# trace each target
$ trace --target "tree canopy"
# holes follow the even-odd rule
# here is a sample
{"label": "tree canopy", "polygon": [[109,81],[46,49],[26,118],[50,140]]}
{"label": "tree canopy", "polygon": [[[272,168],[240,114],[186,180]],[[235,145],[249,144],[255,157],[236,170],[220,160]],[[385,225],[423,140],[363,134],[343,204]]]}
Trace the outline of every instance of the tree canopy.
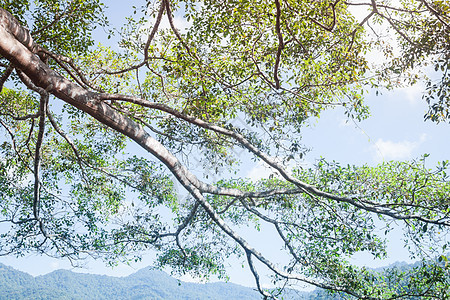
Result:
{"label": "tree canopy", "polygon": [[[449,116],[450,2],[439,0],[305,1],[301,0],[137,1],[126,23],[119,30],[110,24],[105,4],[97,0],[1,0],[0,5],[0,133],[0,187],[1,255],[20,255],[35,252],[76,261],[87,256],[100,257],[112,263],[137,258],[146,251],[157,251],[157,265],[193,275],[226,277],[225,267],[230,256],[240,256],[249,266],[262,296],[276,298],[276,290],[266,290],[260,285],[260,268],[268,268],[277,287],[303,282],[351,297],[366,299],[450,298],[450,282],[445,237],[450,225],[448,161],[430,170],[422,159],[408,162],[386,162],[376,166],[345,166],[323,160],[308,170],[299,164],[307,148],[300,140],[305,121],[339,105],[350,119],[361,120],[370,116],[363,96],[371,88],[395,88],[422,80],[426,82],[427,121],[448,122]],[[375,257],[386,257],[386,240],[372,230],[381,223],[388,231],[393,221],[402,223],[405,236],[412,241],[411,255],[423,260],[421,265],[403,273],[394,268],[378,272],[351,265],[348,258],[359,251],[369,251]],[[240,235],[239,228],[249,226],[259,231],[267,224],[275,228],[283,248],[279,251],[290,258],[284,263],[270,260]],[[254,182],[234,175],[245,162],[240,161],[244,152],[253,160],[268,165],[280,175]],[[132,152],[131,142],[149,153],[144,156]],[[364,16],[355,16],[355,9],[363,8]],[[377,63],[369,59],[376,54]]]}

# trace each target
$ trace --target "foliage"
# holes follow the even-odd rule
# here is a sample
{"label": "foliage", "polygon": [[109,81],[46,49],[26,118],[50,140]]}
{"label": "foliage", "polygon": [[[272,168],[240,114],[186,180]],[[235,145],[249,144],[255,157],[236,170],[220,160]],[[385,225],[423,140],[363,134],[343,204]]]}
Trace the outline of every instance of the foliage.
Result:
{"label": "foliage", "polygon": [[[272,271],[275,287],[302,281],[347,297],[384,299],[449,297],[446,235],[450,224],[448,161],[430,170],[423,159],[409,162],[388,162],[375,166],[342,166],[337,162],[319,161],[313,169],[303,169],[298,165],[308,147],[301,142],[301,132],[309,119],[337,106],[343,107],[348,118],[361,120],[370,116],[362,98],[370,87],[394,88],[419,81],[421,68],[433,64],[436,73],[425,79],[430,110],[425,118],[438,121],[448,120],[449,5],[444,1],[373,1],[366,3],[335,1],[193,1],[148,1],[135,5],[133,14],[119,31],[109,27],[106,6],[98,0],[36,1],[1,1],[0,6],[0,88],[0,195],[1,231],[0,255],[23,255],[34,252],[70,259],[73,263],[88,256],[101,257],[109,263],[138,260],[145,251],[157,251],[156,265],[202,277],[227,278],[226,265],[231,256],[247,261],[262,296],[275,297],[275,291],[262,289],[255,259]],[[384,226],[387,234],[394,222],[401,222],[411,255],[424,263],[407,274],[394,269],[379,273],[351,265],[348,261],[353,254],[366,250],[379,259],[386,256],[386,237],[375,229]],[[238,233],[243,227],[262,232],[267,225],[275,227],[283,254],[290,260],[281,267],[254,248]],[[255,182],[235,175],[248,165],[240,159],[248,157],[273,168],[279,175]],[[373,28],[392,30],[398,46],[395,52],[384,37]],[[385,60],[374,67],[367,59],[376,47]],[[352,13],[353,6],[367,6],[367,14],[359,21]],[[100,45],[108,39],[117,42],[117,46]],[[102,29],[105,39],[94,40]],[[143,155],[130,139],[147,152]]]}

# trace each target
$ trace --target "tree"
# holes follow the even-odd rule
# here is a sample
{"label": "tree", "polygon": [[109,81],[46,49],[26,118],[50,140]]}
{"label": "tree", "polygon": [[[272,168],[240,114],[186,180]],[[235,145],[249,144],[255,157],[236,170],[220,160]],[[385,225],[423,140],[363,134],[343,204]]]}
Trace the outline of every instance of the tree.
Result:
{"label": "tree", "polygon": [[[202,276],[214,274],[224,278],[226,259],[233,255],[242,256],[249,266],[263,297],[276,297],[276,291],[261,288],[258,266],[263,265],[273,273],[275,285],[306,282],[331,291],[363,299],[431,298],[449,298],[449,281],[446,248],[437,232],[448,232],[450,221],[448,163],[444,162],[432,170],[425,167],[425,158],[411,162],[388,162],[375,167],[342,165],[321,160],[313,170],[288,166],[302,158],[306,150],[300,141],[301,130],[307,119],[335,106],[343,106],[349,118],[360,120],[368,117],[368,109],[362,101],[366,89],[383,86],[392,88],[416,82],[423,67],[432,64],[440,81],[431,76],[428,85],[430,110],[426,118],[437,121],[448,120],[449,2],[436,0],[408,1],[392,4],[387,1],[251,1],[148,1],[139,6],[118,33],[110,29],[103,4],[96,0],[51,1],[2,1],[0,11],[1,98],[0,123],[2,130],[0,184],[2,221],[5,225],[0,250],[3,255],[20,255],[32,251],[76,261],[86,256],[101,257],[111,262],[136,258],[149,248],[158,252],[158,265]],[[424,259],[421,266],[403,273],[394,268],[380,273],[350,265],[347,258],[358,251],[368,250],[376,257],[386,256],[386,241],[372,231],[378,221],[389,226],[395,220],[403,222],[405,233],[414,243],[410,253]],[[258,230],[263,222],[274,227],[290,261],[283,267],[268,259],[238,234],[237,227],[250,225]],[[280,175],[256,182],[227,175],[218,175],[240,169],[239,154],[243,151],[272,168]],[[107,47],[94,40],[92,31],[99,26],[109,36],[116,34],[118,47]],[[377,47],[384,62],[372,68],[367,60],[368,52]],[[377,28],[393,31],[399,47],[394,50]],[[145,158],[128,153],[130,140],[149,153]],[[367,14],[359,21],[351,13],[352,7],[367,7]],[[183,17],[189,25],[183,30],[177,29],[174,15]],[[180,183],[190,197],[179,197],[174,184]],[[216,174],[212,180],[204,175],[211,170]]]}

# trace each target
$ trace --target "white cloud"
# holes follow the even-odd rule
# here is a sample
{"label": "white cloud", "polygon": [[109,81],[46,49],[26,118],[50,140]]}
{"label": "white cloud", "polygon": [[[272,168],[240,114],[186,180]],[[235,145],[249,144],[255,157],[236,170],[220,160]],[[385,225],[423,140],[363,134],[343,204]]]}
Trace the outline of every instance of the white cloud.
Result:
{"label": "white cloud", "polygon": [[388,140],[378,139],[372,149],[375,150],[375,160],[379,161],[380,160],[403,160],[412,158],[413,151],[421,145],[426,139],[426,134],[422,134],[418,141],[404,141],[396,142]]}
{"label": "white cloud", "polygon": [[257,181],[261,179],[264,179],[269,178],[270,174],[274,174],[274,176],[279,176],[277,172],[272,168],[268,166],[264,163],[262,162],[258,162],[258,164],[247,173],[246,177],[250,179],[252,181]]}
{"label": "white cloud", "polygon": [[[185,33],[190,26],[191,26],[191,22],[189,22],[185,19],[179,16],[175,16],[174,19],[174,25],[180,33]],[[170,24],[166,16],[165,15],[163,19],[161,22],[159,29],[171,29]],[[153,27],[153,23],[151,24],[147,25],[152,28]]]}
{"label": "white cloud", "polygon": [[[188,22],[183,16],[176,13],[173,19],[174,24],[178,31],[184,34],[187,30],[192,24],[192,22]],[[162,18],[160,24],[158,28],[159,30],[170,29],[171,27],[167,16],[165,12]],[[152,18],[147,21],[141,28],[141,30],[151,30],[153,27],[155,22],[155,18]]]}
{"label": "white cloud", "polygon": [[412,152],[416,147],[416,143],[407,141],[397,142],[389,141],[385,141],[382,139],[378,139],[375,145],[381,156],[386,160],[396,160],[407,159],[411,157]]}
{"label": "white cloud", "polygon": [[397,90],[405,97],[402,98],[406,100],[411,104],[417,104],[422,102],[422,96],[425,90],[425,85],[421,82],[418,83],[414,85]]}
{"label": "white cloud", "polygon": [[53,271],[59,269],[61,267],[59,262],[57,261],[52,261],[50,264],[50,269]]}
{"label": "white cloud", "polygon": [[[261,179],[268,179],[271,175],[281,179],[282,178],[279,172],[265,163],[260,160],[254,167],[250,169],[246,175],[251,181],[257,181]],[[314,164],[306,160],[297,161],[291,160],[285,165],[284,169],[289,173],[294,169],[299,167],[302,168],[312,168]],[[280,163],[280,159],[275,159],[279,161]]]}

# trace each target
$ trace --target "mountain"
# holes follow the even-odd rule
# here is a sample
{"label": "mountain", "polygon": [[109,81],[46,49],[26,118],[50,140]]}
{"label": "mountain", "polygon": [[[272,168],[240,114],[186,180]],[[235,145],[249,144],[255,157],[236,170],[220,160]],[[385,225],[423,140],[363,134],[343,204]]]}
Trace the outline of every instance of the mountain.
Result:
{"label": "mountain", "polygon": [[[185,282],[176,279],[161,271],[146,268],[126,277],[114,277],[99,275],[75,273],[67,270],[58,270],[45,275],[34,277],[26,273],[18,271],[10,267],[0,264],[0,299],[6,299],[10,300],[17,299],[53,299],[105,299],[109,300],[120,299],[146,299],[201,300],[205,299],[230,300],[236,299],[249,300],[261,300],[260,294],[253,289],[235,284],[222,282],[202,284]],[[301,299],[308,294],[291,290],[284,298],[289,299]]]}
{"label": "mountain", "polygon": [[[20,300],[24,299],[41,300],[68,299],[73,300],[77,299],[108,300],[149,299],[156,300],[160,299],[167,300],[203,300],[207,299],[220,300],[258,300],[262,299],[261,295],[251,288],[231,283],[220,282],[203,284],[184,282],[176,279],[161,271],[148,268],[142,269],[127,277],[113,277],[109,276],[77,273],[66,270],[58,270],[48,274],[35,277],[7,266],[0,263],[0,300]],[[337,295],[332,296],[323,290],[317,290],[310,292],[302,292],[290,289],[286,289],[280,299],[294,300],[298,299],[319,300],[338,300],[344,298]],[[398,262],[389,266],[405,270],[419,265],[420,263],[410,264]],[[384,267],[373,270],[381,272],[388,267]]]}

